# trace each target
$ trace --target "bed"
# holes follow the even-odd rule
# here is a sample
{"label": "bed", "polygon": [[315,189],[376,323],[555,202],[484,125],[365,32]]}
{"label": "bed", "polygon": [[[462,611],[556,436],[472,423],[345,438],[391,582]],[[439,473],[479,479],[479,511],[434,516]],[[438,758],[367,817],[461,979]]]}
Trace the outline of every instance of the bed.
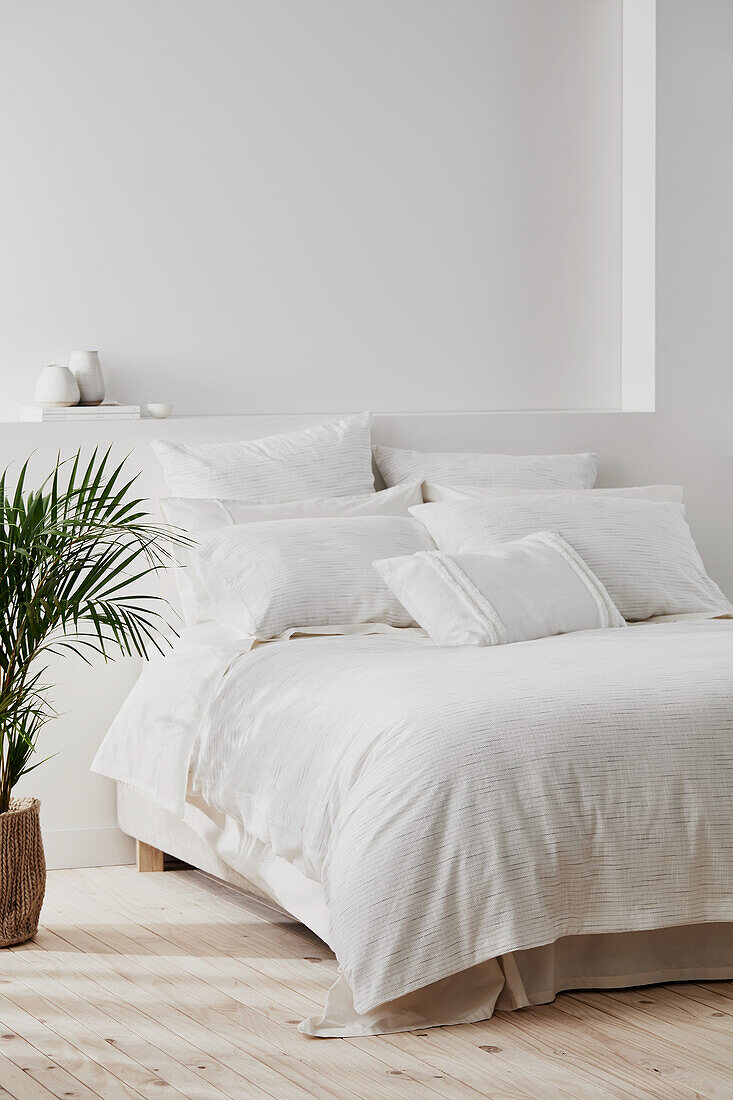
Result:
{"label": "bed", "polygon": [[488,1018],[493,1012],[547,1002],[561,989],[733,978],[733,621],[690,616],[678,622],[647,622],[621,630],[589,630],[503,646],[435,646],[422,630],[366,626],[354,634],[299,636],[255,646],[231,627],[211,623],[186,630],[170,656],[147,667],[100,749],[94,769],[117,780],[120,825],[135,838],[264,895],[315,931],[334,951],[341,969],[321,1014],[299,1025],[305,1034],[321,1036],[368,1034]]}
{"label": "bed", "polygon": [[[686,521],[681,487],[660,485],[596,490],[596,454],[523,455],[424,453],[372,445],[368,414],[286,435],[228,444],[154,444],[173,493],[161,506],[167,521],[189,532],[195,545],[177,575],[187,627],[167,658],[148,664],[99,749],[93,768],[117,782],[120,826],[140,842],[148,868],[161,867],[163,851],[262,894],[314,931],[335,953],[340,970],[321,1014],[300,1023],[301,1032],[318,1037],[367,1034],[489,1018],[494,1011],[547,1002],[561,989],[733,977],[733,630],[733,607],[706,572]],[[387,489],[374,491],[373,458]]]}

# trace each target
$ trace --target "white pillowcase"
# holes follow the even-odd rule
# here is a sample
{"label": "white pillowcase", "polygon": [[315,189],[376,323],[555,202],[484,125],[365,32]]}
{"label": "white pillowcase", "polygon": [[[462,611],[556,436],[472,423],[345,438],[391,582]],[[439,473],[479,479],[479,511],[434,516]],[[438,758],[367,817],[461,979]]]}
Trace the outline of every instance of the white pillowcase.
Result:
{"label": "white pillowcase", "polygon": [[370,414],[366,413],[289,434],[275,435],[255,440],[225,443],[185,444],[161,440],[153,441],[152,446],[163,467],[166,479],[172,493],[181,497],[286,500],[365,493],[374,490],[371,456]]}
{"label": "white pillowcase", "polygon": [[409,510],[424,523],[440,549],[450,553],[484,552],[494,544],[519,539],[536,531],[553,530],[567,540],[601,582],[626,620],[641,620],[657,615],[703,612],[723,615],[732,611],[729,602],[706,573],[684,517],[684,508],[679,504],[578,494],[574,495],[524,496],[493,500],[476,500],[423,504]]}
{"label": "white pillowcase", "polygon": [[[209,531],[244,523],[303,518],[369,515],[396,515],[407,516],[409,507],[422,502],[420,482],[413,482],[376,492],[350,496],[320,498],[282,502],[226,500],[173,497],[161,499],[160,506],[164,519],[173,526],[183,529],[193,537]],[[184,620],[188,626],[214,618],[208,593],[191,564],[191,549],[176,548],[176,558],[180,567],[174,571]]]}
{"label": "white pillowcase", "polygon": [[335,517],[331,518],[305,518],[239,525],[205,534],[193,556],[194,565],[211,598],[215,617],[256,638],[271,639],[290,629],[345,626],[368,622],[400,627],[413,624],[410,616],[373,568],[375,558],[399,556],[433,548],[433,543],[422,525],[410,517],[381,516]]}
{"label": "white pillowcase", "polygon": [[424,481],[422,485],[423,502],[436,502],[471,499],[494,499],[522,495],[541,495],[563,493],[581,493],[593,495],[682,503],[684,495],[682,487],[673,485],[658,485],[580,490],[543,490],[500,488],[494,489],[475,486],[447,486]]}
{"label": "white pillowcase", "polygon": [[559,490],[588,489],[593,487],[597,474],[597,456],[591,453],[568,455],[516,455],[469,453],[424,453],[376,445],[373,449],[377,465],[386,485],[391,486],[403,481],[416,479],[450,485],[466,485],[490,488],[518,488],[538,490],[553,489]]}
{"label": "white pillowcase", "polygon": [[416,480],[376,492],[353,495],[279,501],[170,497],[160,499],[160,507],[166,521],[189,532],[200,533],[226,526],[280,519],[307,518],[364,515],[408,515],[409,507],[422,503],[421,483]]}
{"label": "white pillowcase", "polygon": [[432,551],[373,563],[377,571],[435,643],[442,646],[470,645],[489,646],[531,640],[569,632],[626,625],[606,590],[572,548],[559,536],[549,532],[538,532],[515,542],[503,543],[482,554],[450,554]]}

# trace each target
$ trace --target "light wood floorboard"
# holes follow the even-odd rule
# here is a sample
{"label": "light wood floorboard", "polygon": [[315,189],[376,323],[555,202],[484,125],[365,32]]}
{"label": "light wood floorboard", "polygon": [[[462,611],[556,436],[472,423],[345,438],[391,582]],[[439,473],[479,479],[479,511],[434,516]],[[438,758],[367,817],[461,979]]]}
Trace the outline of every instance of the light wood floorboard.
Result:
{"label": "light wood floorboard", "polygon": [[240,892],[191,869],[139,875],[130,867],[51,871],[40,931],[34,942],[0,952],[0,1100],[187,1098],[191,1100],[329,1100],[434,1099],[545,1100],[733,1100],[733,982],[680,984],[634,990],[562,994],[552,1005],[497,1015],[484,1023],[357,1039],[312,1040],[297,1033],[297,1020],[318,1010],[337,966],[329,950],[306,928]]}

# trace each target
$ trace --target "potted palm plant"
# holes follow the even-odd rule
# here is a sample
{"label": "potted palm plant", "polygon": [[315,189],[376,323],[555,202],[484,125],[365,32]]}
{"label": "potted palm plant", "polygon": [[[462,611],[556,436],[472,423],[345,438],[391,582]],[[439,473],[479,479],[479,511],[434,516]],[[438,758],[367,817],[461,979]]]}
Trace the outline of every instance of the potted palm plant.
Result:
{"label": "potted palm plant", "polygon": [[59,460],[39,490],[27,488],[27,462],[10,488],[6,471],[0,478],[0,947],[22,942],[36,934],[45,888],[46,875],[37,799],[14,799],[12,793],[19,779],[44,762],[33,759],[39,733],[55,713],[49,696],[48,659],[52,654],[77,655],[88,661],[96,654],[107,660],[117,653],[146,657],[151,647],[161,649],[167,626],[159,597],[145,594],[145,580],[169,562],[172,545],[182,539],[154,521],[134,492],[135,478],[127,479],[122,464],[110,462],[110,452],[95,452],[84,462],[79,454],[67,461]]}

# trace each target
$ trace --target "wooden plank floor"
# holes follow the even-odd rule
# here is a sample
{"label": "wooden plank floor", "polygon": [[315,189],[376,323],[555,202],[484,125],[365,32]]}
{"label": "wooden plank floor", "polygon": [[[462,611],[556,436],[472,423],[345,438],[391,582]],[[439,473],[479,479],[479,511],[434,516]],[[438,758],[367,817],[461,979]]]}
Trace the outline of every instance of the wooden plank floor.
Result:
{"label": "wooden plank floor", "polygon": [[500,1014],[486,1023],[359,1039],[312,1040],[297,1033],[296,1022],[320,1006],[337,967],[327,948],[306,929],[224,885],[190,869],[143,876],[126,867],[51,872],[40,932],[35,942],[0,952],[0,1096],[24,1100],[163,1097],[213,1100],[267,1097],[276,1100],[345,1100],[489,1098],[496,1100],[639,1098],[733,1100],[733,983],[683,984],[632,991],[561,995],[552,1006]]}

